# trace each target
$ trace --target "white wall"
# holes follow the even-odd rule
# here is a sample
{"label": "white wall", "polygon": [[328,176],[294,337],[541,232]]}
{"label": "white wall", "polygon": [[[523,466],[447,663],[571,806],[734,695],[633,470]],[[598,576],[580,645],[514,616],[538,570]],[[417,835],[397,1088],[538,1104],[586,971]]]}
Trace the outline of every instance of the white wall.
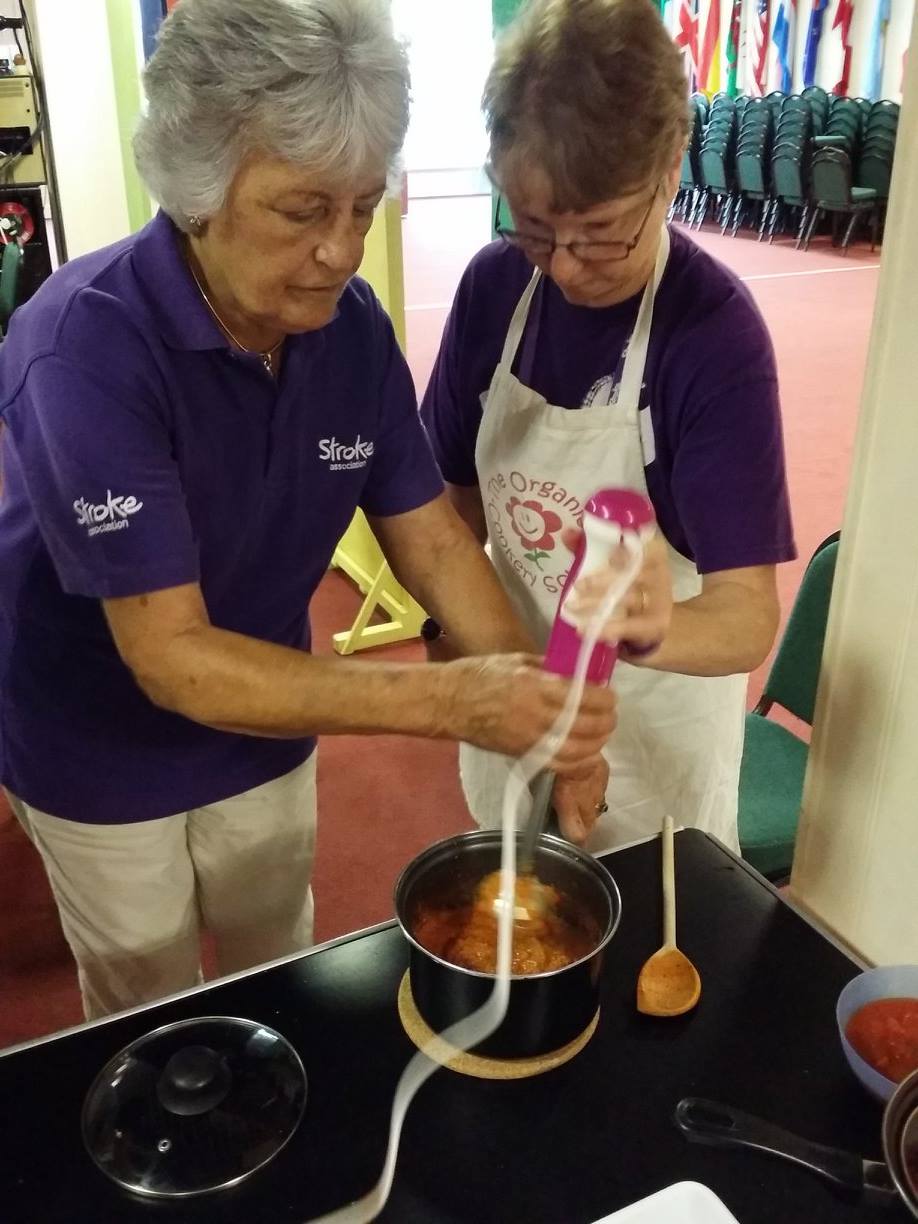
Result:
{"label": "white wall", "polygon": [[[14,36],[11,30],[0,31],[0,58],[6,58],[11,59],[17,53],[17,49]],[[0,0],[0,16],[7,17],[19,17],[19,8],[16,0]],[[25,39],[20,31],[20,39],[25,50]]]}
{"label": "white wall", "polygon": [[918,304],[918,57],[910,59],[860,418],[827,634],[790,894],[865,958],[876,963],[918,963],[918,755],[914,747],[918,723],[918,557],[914,529],[918,508],[918,415],[914,412],[918,365],[914,325]]}
{"label": "white wall", "polygon": [[480,108],[481,93],[492,58],[491,0],[393,0],[393,18],[397,32],[408,40],[412,82],[411,120],[405,146],[405,166],[410,171],[479,168],[484,162],[488,144]]}
{"label": "white wall", "polygon": [[130,232],[114,85],[106,5],[103,0],[79,3],[74,0],[32,0],[33,31],[38,39],[52,135],[60,203],[69,258],[112,243]]}

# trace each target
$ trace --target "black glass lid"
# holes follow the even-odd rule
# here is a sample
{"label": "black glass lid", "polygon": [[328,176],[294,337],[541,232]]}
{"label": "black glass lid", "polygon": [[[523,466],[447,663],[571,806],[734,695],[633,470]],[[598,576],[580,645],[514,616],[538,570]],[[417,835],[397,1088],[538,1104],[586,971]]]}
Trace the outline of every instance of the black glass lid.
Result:
{"label": "black glass lid", "polygon": [[276,1031],[248,1020],[223,1017],[203,1017],[165,1026],[142,1037],[115,1056],[96,1077],[83,1106],[82,1127],[85,1146],[100,1169],[125,1189],[152,1197],[184,1197],[235,1185],[270,1160],[288,1141],[302,1117],[306,1098],[306,1076],[301,1060],[289,1042]]}

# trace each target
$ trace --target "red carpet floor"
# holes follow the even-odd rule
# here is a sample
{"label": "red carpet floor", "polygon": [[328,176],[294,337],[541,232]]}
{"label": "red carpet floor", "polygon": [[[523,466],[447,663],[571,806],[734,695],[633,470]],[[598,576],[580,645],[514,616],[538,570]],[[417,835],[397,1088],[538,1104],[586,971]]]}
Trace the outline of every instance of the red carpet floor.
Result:
{"label": "red carpet floor", "polygon": [[[805,253],[795,252],[789,239],[768,247],[747,238],[725,239],[710,228],[698,237],[701,244],[747,279],[774,336],[781,378],[792,497],[801,560],[780,570],[780,586],[785,612],[793,598],[804,562],[818,542],[841,524],[880,258],[859,245],[845,258],[824,240]],[[326,739],[319,758],[320,828],[316,872],[317,938],[324,939],[390,917],[392,888],[401,866],[429,842],[470,826],[457,783],[454,746],[388,737],[373,739]],[[0,1047],[76,1023],[81,1017],[74,972],[38,858],[0,801]],[[489,236],[490,204],[485,198],[412,201],[405,230],[409,360],[419,389],[428,377],[451,296],[466,261]],[[313,607],[317,648],[328,652],[331,634],[351,622],[359,599],[344,577],[332,572],[325,581]],[[418,658],[417,646],[386,649],[386,657]],[[751,679],[751,699],[761,691],[762,671]]]}

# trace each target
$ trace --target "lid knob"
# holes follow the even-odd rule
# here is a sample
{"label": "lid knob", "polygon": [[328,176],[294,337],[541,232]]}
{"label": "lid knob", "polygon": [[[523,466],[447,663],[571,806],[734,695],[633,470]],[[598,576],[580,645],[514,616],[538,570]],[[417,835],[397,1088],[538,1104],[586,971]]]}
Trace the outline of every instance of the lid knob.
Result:
{"label": "lid knob", "polygon": [[182,1116],[194,1116],[212,1110],[224,1100],[231,1086],[232,1076],[223,1058],[211,1047],[200,1045],[191,1045],[178,1050],[167,1062],[157,1083],[157,1096],[163,1107],[170,1112]]}

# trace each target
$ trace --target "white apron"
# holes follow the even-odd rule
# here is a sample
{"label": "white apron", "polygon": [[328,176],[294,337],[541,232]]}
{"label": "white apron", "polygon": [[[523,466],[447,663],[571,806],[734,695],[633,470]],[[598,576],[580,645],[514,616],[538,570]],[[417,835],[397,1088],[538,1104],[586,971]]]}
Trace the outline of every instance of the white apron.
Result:
{"label": "white apron", "polygon": [[[640,413],[640,399],[655,297],[669,257],[669,236],[665,228],[654,274],[644,293],[634,330],[625,353],[617,397],[573,410],[550,404],[511,372],[540,273],[536,271],[515,309],[498,367],[483,402],[484,414],[476,445],[476,463],[488,527],[490,557],[512,602],[542,649],[546,645],[564,577],[573,558],[560,539],[563,528],[577,526],[586,500],[602,487],[625,487],[646,493],[645,466],[654,460],[649,408]],[[737,851],[737,791],[744,727],[747,675],[705,678],[639,668],[619,661],[612,680],[618,695],[618,727],[603,751],[612,770],[606,796],[609,810],[597,823],[586,848],[595,853],[659,832],[666,811],[679,823],[706,829]],[[508,758],[463,743],[460,748],[460,776],[472,816],[484,827],[499,827]],[[699,594],[703,585],[695,565],[670,547],[669,554],[675,601],[685,601]]]}

